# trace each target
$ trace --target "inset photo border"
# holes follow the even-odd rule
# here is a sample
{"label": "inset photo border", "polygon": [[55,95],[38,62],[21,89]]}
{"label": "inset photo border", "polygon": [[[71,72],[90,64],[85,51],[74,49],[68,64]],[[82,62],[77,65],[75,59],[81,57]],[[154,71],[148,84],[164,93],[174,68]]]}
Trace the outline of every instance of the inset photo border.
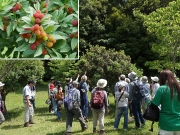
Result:
{"label": "inset photo border", "polygon": [[0,59],[13,59],[17,60],[22,59],[40,59],[45,60],[58,59],[62,60],[63,59],[79,59],[79,4],[78,0],[50,0],[42,1],[38,0],[35,2],[31,0],[10,0],[0,5]]}

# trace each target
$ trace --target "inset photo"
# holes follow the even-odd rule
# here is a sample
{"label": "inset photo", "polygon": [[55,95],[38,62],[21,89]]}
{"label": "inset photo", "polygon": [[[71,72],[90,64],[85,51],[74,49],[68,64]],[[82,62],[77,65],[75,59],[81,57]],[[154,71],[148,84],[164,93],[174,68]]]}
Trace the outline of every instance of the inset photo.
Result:
{"label": "inset photo", "polygon": [[79,13],[78,0],[48,0],[44,1],[38,0],[7,0],[0,4],[0,59],[79,59],[79,39],[78,34],[79,28]]}

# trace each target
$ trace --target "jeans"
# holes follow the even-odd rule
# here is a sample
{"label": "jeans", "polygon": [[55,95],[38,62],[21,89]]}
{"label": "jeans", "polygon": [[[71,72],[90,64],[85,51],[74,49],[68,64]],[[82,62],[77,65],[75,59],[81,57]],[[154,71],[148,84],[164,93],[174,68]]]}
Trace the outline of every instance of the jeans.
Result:
{"label": "jeans", "polygon": [[124,112],[124,122],[123,129],[127,129],[128,127],[128,106],[123,106],[125,107],[118,107],[118,110],[117,115],[115,119],[114,126],[114,128],[118,128],[121,117]]}
{"label": "jeans", "polygon": [[87,94],[83,94],[81,97],[81,108],[83,116],[86,116],[84,117],[88,118],[89,106],[89,104]]}
{"label": "jeans", "polygon": [[141,101],[139,101],[133,100],[132,103],[132,107],[133,113],[135,120],[135,126],[139,128],[140,126],[140,121],[141,123],[141,124],[145,124],[145,121],[142,115],[141,108]]}
{"label": "jeans", "polygon": [[57,102],[54,97],[53,99],[52,97],[52,100],[54,112],[55,116],[57,113]]}
{"label": "jeans", "polygon": [[57,111],[57,117],[59,121],[60,119],[61,113],[59,112],[61,111]]}
{"label": "jeans", "polygon": [[75,108],[71,110],[67,110],[66,115],[67,115],[66,122],[66,132],[71,132],[72,126],[72,124],[74,116],[76,116],[76,117],[79,121],[81,125],[81,128],[84,128],[86,125],[83,117],[82,112],[80,108]]}
{"label": "jeans", "polygon": [[3,114],[0,110],[0,126],[5,120],[5,119]]}
{"label": "jeans", "polygon": [[26,123],[30,121],[30,119],[31,121],[34,114],[34,110],[32,105],[30,108],[27,102],[24,102],[25,108],[24,121],[24,123]]}

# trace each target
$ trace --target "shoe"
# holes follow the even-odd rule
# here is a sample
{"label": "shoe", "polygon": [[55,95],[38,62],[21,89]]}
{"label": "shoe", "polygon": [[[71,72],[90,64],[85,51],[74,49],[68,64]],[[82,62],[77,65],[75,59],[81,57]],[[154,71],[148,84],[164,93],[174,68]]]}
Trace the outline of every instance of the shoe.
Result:
{"label": "shoe", "polygon": [[36,123],[32,120],[29,120],[29,124],[34,124]]}
{"label": "shoe", "polygon": [[114,128],[114,130],[117,130],[117,128]]}
{"label": "shoe", "polygon": [[88,122],[89,121],[87,117],[84,117],[85,122]]}
{"label": "shoe", "polygon": [[104,131],[100,131],[100,134],[98,135],[106,135],[106,134]]}
{"label": "shoe", "polygon": [[24,127],[31,127],[33,125],[28,124],[30,123],[28,122],[24,124]]}
{"label": "shoe", "polygon": [[94,130],[93,133],[94,134],[99,133],[99,131],[98,130]]}
{"label": "shoe", "polygon": [[127,129],[122,129],[125,131],[127,131]]}
{"label": "shoe", "polygon": [[88,130],[88,125],[86,125],[82,128],[82,132],[86,130],[87,128]]}
{"label": "shoe", "polygon": [[142,128],[146,126],[144,122],[141,126]]}

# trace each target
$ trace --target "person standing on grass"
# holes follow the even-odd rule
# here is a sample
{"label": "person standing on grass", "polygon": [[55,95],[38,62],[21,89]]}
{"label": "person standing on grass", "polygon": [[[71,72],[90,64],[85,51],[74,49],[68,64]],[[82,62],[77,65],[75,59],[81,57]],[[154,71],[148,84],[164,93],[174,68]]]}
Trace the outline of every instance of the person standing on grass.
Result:
{"label": "person standing on grass", "polygon": [[5,111],[4,104],[3,100],[2,99],[1,90],[2,92],[3,87],[5,84],[1,82],[0,83],[0,126],[5,120],[4,116],[2,112]]}
{"label": "person standing on grass", "polygon": [[171,71],[166,69],[167,70],[162,70],[160,73],[159,79],[160,81],[160,86],[157,91],[153,100],[152,99],[152,104],[156,106],[156,107],[160,105],[161,105],[161,107],[159,119],[159,135],[180,135],[180,87],[174,75]]}
{"label": "person standing on grass", "polygon": [[61,120],[61,113],[64,96],[64,92],[63,94],[62,89],[60,81],[57,81],[56,85],[58,92],[57,90],[57,94],[55,94],[55,98],[57,103],[57,117],[59,123]]}
{"label": "person standing on grass", "polygon": [[52,77],[51,76],[50,83],[48,85],[48,98],[49,98],[51,102],[49,106],[49,112],[54,113],[53,104],[53,103],[52,99],[54,94],[52,92],[55,87],[54,85],[55,81],[56,80]]}
{"label": "person standing on grass", "polygon": [[88,122],[88,118],[89,106],[88,95],[89,87],[86,81],[87,81],[86,71],[85,74],[81,77],[81,81],[79,85],[79,87],[81,98],[81,108],[83,116],[86,122]]}
{"label": "person standing on grass", "polygon": [[23,89],[22,93],[23,97],[23,102],[25,107],[24,122],[24,127],[28,127],[32,125],[30,124],[35,124],[35,122],[33,120],[34,111],[33,106],[30,101],[32,97],[31,94],[31,89],[34,85],[34,81],[33,80],[29,80],[27,84]]}
{"label": "person standing on grass", "polygon": [[157,91],[160,86],[159,82],[158,84],[159,78],[155,76],[153,77],[151,77],[152,83],[152,99],[153,99]]}
{"label": "person standing on grass", "polygon": [[[71,95],[72,99],[72,106],[73,106],[70,110],[66,108],[66,112],[67,116],[66,121],[66,135],[72,135],[71,128],[72,130],[72,124],[74,116],[78,119],[81,125],[82,131],[85,131],[88,127],[88,125],[86,124],[82,114],[82,112],[80,108],[80,101],[81,103],[80,95],[80,91],[78,89],[79,85],[78,87],[79,83],[77,81],[73,81],[72,84],[73,86],[74,87],[69,90],[68,91],[66,95],[69,95],[67,94]],[[66,98],[65,96],[65,98],[64,101]]]}
{"label": "person standing on grass", "polygon": [[[134,72],[132,72],[128,74],[128,76],[131,81],[129,84],[129,101],[132,105],[132,108],[135,121],[135,127],[136,129],[140,129],[140,127],[143,127],[145,126],[145,119],[144,119],[142,114],[141,107],[142,100],[138,99],[137,98],[135,95],[136,91],[135,93],[136,88],[135,83],[141,83],[141,81],[136,79],[138,79],[138,78],[136,73]],[[140,126],[140,121],[142,125]]]}
{"label": "person standing on grass", "polygon": [[[109,109],[108,108],[109,106],[107,96],[107,92],[102,88],[106,87],[107,83],[107,80],[103,79],[99,79],[97,83],[97,87],[94,88],[91,93],[90,105],[91,111],[92,109],[93,119],[93,134],[98,133],[98,131],[100,135],[102,135],[106,134],[104,130],[104,120],[105,112],[109,113]],[[97,130],[96,129],[98,122],[99,120],[99,124],[100,132]]]}
{"label": "person standing on grass", "polygon": [[149,85],[147,76],[143,76],[141,79],[144,91],[145,91],[145,96],[142,100],[142,107],[143,113],[144,113],[148,103],[149,103],[151,99],[150,90],[150,83]]}
{"label": "person standing on grass", "polygon": [[115,119],[114,126],[114,130],[116,130],[118,128],[119,124],[122,114],[124,114],[124,122],[123,129],[126,131],[128,128],[128,101],[129,93],[125,91],[125,86],[126,84],[122,82],[121,81],[118,85],[119,90],[118,91],[117,90],[115,94],[115,98],[118,108],[117,115]]}

